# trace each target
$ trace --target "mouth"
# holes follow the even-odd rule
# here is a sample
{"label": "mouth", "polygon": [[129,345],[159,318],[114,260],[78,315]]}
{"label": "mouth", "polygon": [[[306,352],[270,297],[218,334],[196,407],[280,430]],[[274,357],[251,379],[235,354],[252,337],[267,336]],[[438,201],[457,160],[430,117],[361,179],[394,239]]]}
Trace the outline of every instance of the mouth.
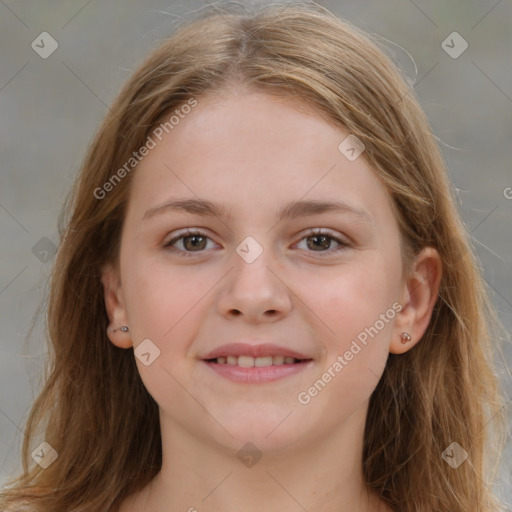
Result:
{"label": "mouth", "polygon": [[265,368],[274,366],[293,365],[313,360],[311,359],[299,359],[291,356],[273,355],[254,357],[246,355],[231,355],[227,356],[221,356],[214,358],[204,360],[205,362],[213,364],[236,366],[243,368]]}
{"label": "mouth", "polygon": [[200,359],[203,364],[217,375],[237,383],[261,383],[268,382],[294,375],[314,365],[314,361],[309,355],[287,347],[269,343],[255,344],[255,340],[249,341],[242,340],[238,342],[223,345],[204,355]]}

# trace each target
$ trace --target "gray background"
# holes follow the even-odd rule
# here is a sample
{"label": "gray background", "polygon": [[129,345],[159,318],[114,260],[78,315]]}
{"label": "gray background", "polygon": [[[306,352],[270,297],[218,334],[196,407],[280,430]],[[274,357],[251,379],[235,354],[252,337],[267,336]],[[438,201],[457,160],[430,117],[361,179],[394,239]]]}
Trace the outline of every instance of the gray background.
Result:
{"label": "gray background", "polygon": [[[55,1],[0,0],[0,232],[0,484],[17,469],[25,419],[39,387],[45,352],[42,330],[45,321],[40,311],[57,241],[56,219],[88,144],[115,96],[136,65],[172,30],[177,20],[191,17],[195,10],[209,8],[206,1],[79,0]],[[512,199],[505,198],[506,187],[511,187],[512,83],[511,56],[512,42],[512,0],[455,1],[369,0],[339,1],[318,2],[387,43],[390,53],[410,78],[416,93],[433,126],[447,160],[452,181],[458,190],[460,211],[472,235],[493,300],[508,334],[512,331],[511,254]],[[512,503],[512,445],[509,441],[497,487],[498,493]],[[58,42],[58,49],[45,60],[31,48],[31,43],[45,30]],[[455,60],[440,45],[455,30],[468,42],[468,49]],[[503,363],[499,362],[507,403],[507,415],[511,418],[512,380]],[[504,343],[505,360],[512,361],[510,342]],[[32,318],[38,314],[35,328],[28,337]]]}

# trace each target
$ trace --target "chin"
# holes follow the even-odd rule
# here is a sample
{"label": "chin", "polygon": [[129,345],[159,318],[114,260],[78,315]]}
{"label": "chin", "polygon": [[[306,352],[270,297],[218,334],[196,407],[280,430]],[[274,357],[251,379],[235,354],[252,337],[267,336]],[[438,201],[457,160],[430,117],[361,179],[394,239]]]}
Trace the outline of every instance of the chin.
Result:
{"label": "chin", "polygon": [[242,417],[236,418],[236,421],[221,421],[221,423],[233,437],[226,434],[223,438],[223,443],[227,442],[230,448],[238,450],[248,443],[251,443],[263,452],[275,450],[281,450],[295,443],[303,437],[307,433],[301,431],[305,426],[296,425],[292,418],[293,414],[286,418],[287,414],[282,413],[277,421],[273,415],[266,416],[261,414],[249,414]]}

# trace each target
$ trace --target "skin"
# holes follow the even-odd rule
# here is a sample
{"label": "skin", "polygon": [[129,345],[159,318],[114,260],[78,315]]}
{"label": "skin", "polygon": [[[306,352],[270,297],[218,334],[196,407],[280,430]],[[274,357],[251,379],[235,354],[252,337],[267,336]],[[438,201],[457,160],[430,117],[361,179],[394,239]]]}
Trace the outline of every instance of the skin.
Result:
{"label": "skin", "polygon": [[[362,156],[351,162],[337,148],[348,134],[304,106],[246,88],[214,97],[198,97],[198,105],[142,161],[135,172],[122,235],[119,264],[103,268],[105,301],[112,327],[129,326],[129,333],[109,331],[110,341],[120,348],[133,349],[148,337],[161,353],[148,367],[136,360],[141,379],[159,406],[163,455],[162,469],[152,482],[121,505],[120,512],[192,510],[207,511],[281,511],[391,511],[366,489],[361,462],[364,428],[369,399],[384,369],[389,353],[402,354],[419,342],[429,322],[439,287],[441,264],[437,251],[427,247],[418,255],[406,276],[402,274],[399,230],[387,193]],[[314,359],[312,367],[290,377],[264,384],[237,384],[215,374],[199,358],[217,346],[243,338],[268,341],[301,351]],[[297,394],[308,389],[348,349],[361,331],[372,325],[397,302],[403,307],[306,406],[298,402]],[[366,212],[367,220],[351,212],[328,212],[279,221],[275,212],[293,200],[342,200]],[[174,198],[202,199],[223,204],[229,216],[224,218],[167,210],[143,220],[146,211]],[[180,256],[163,246],[186,228],[198,228],[206,238],[197,250],[188,239],[178,240],[173,247],[192,256]],[[248,264],[235,250],[248,235],[254,238],[264,250],[254,262]],[[263,457],[251,468],[242,464],[236,454],[248,441],[255,445]],[[347,244],[341,251],[333,238],[324,246],[308,231],[323,227]],[[403,330],[413,339],[406,346],[399,341]]]}

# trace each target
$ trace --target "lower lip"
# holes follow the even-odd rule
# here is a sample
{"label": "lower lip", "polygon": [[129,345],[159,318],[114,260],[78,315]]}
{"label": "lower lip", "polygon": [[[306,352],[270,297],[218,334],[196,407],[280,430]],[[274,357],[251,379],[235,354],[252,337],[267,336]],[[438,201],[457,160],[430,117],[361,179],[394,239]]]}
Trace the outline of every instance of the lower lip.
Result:
{"label": "lower lip", "polygon": [[236,365],[223,364],[215,363],[203,360],[203,362],[219,375],[235,382],[252,383],[261,383],[273,381],[296,374],[309,368],[314,364],[313,360],[290,364],[285,364],[266,367],[253,367],[247,368]]}

